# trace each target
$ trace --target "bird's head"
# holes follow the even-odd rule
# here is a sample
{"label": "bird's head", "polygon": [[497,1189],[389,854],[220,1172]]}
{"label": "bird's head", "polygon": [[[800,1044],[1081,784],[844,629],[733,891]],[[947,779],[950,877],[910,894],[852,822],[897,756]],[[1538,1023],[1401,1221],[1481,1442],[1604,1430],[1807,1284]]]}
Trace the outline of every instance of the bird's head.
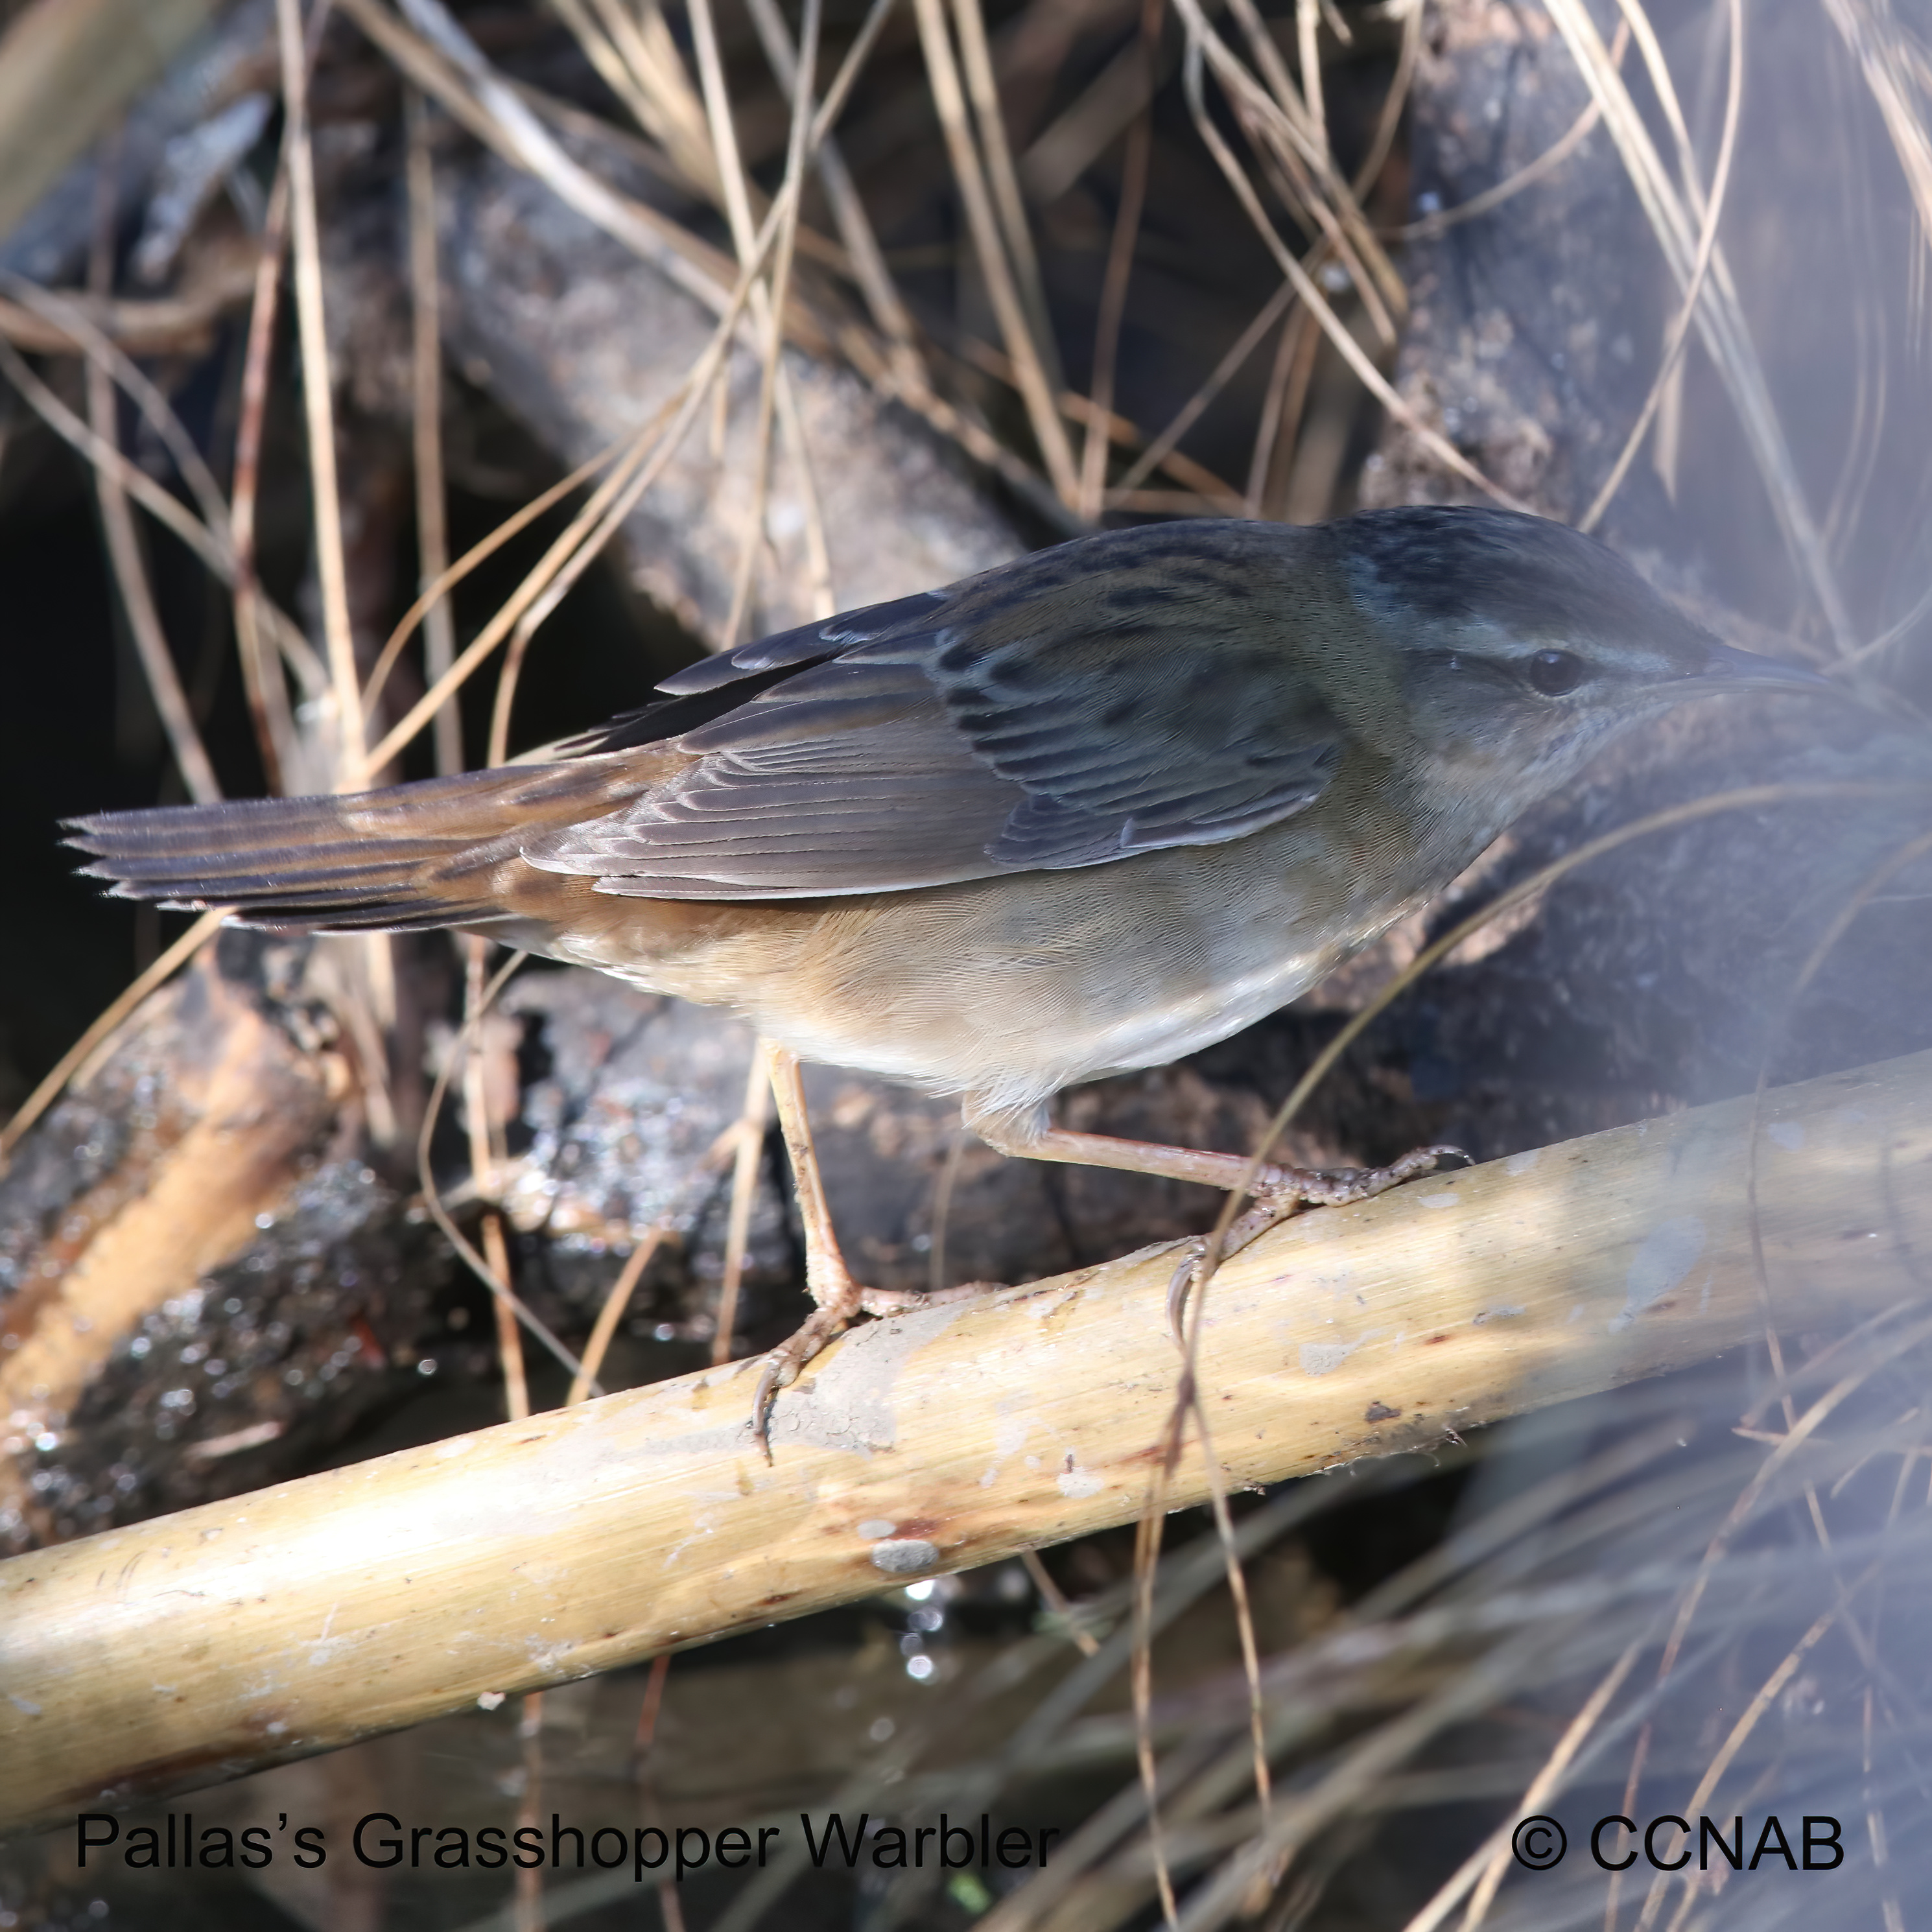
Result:
{"label": "bird's head", "polygon": [[1758,690],[1834,692],[1838,688],[1813,672],[1726,645],[1656,592],[1622,559],[1600,542],[1555,521],[1488,508],[1412,507],[1364,512],[1329,526],[1337,563],[1394,669],[1396,703],[1409,742],[1440,782],[1504,794],[1518,808],[1566,782],[1613,735],[1696,697]]}

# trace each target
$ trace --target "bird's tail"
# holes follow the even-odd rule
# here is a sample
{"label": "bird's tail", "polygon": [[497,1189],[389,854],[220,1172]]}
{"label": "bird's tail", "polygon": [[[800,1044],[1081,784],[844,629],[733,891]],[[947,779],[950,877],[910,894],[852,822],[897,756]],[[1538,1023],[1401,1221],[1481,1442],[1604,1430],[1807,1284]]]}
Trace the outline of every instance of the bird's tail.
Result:
{"label": "bird's tail", "polygon": [[226,904],[246,923],[272,928],[334,931],[419,929],[484,922],[508,914],[497,879],[533,832],[552,823],[600,817],[650,789],[656,773],[636,754],[496,768],[355,794],[270,799],[100,814],[65,821],[69,842],[90,856],[85,873],[112,881],[113,896],[196,909]]}

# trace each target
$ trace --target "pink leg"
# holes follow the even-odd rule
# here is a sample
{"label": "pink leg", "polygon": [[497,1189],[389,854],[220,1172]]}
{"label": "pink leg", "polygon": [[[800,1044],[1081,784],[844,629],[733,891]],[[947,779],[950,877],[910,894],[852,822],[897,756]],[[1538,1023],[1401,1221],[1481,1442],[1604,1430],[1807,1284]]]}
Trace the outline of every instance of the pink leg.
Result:
{"label": "pink leg", "polygon": [[[1053,1128],[1040,1115],[994,1114],[976,1111],[969,1098],[965,1112],[968,1126],[996,1150],[1010,1156],[1103,1168],[1190,1181],[1232,1192],[1245,1188],[1258,1204],[1235,1220],[1223,1241],[1221,1258],[1230,1257],[1302,1205],[1342,1205],[1370,1198],[1450,1162],[1460,1164],[1468,1159],[1462,1150],[1444,1144],[1415,1148],[1385,1167],[1324,1171],[1266,1162],[1250,1174],[1249,1160],[1240,1156]],[[1178,1337],[1187,1294],[1203,1258],[1198,1250],[1177,1269],[1168,1300],[1170,1324]]]}
{"label": "pink leg", "polygon": [[[1244,1156],[1053,1128],[1037,1120],[976,1113],[968,1102],[968,1124],[988,1145],[1009,1156],[1114,1169],[1190,1181],[1234,1192],[1248,1180],[1250,1163]],[[1460,1149],[1439,1145],[1417,1148],[1386,1167],[1322,1171],[1271,1162],[1261,1166],[1246,1188],[1261,1204],[1286,1212],[1300,1204],[1339,1205],[1365,1199],[1432,1170],[1444,1160],[1466,1160]]]}
{"label": "pink leg", "polygon": [[806,1246],[806,1286],[817,1307],[802,1325],[765,1359],[754,1400],[753,1431],[769,1462],[771,1456],[766,1427],[777,1393],[795,1382],[805,1366],[860,1316],[887,1316],[993,1292],[1000,1284],[972,1283],[935,1292],[872,1288],[855,1282],[846,1265],[836,1236],[812,1141],[796,1055],[768,1041],[763,1047],[778,1119],[791,1163]]}

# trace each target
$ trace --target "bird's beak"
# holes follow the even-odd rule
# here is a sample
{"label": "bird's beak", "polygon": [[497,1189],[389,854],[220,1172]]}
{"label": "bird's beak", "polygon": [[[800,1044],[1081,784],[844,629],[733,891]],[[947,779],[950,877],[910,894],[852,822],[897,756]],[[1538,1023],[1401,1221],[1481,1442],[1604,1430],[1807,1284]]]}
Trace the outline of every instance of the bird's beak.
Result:
{"label": "bird's beak", "polygon": [[1845,696],[1843,687],[1816,673],[1796,664],[1720,644],[1712,644],[1703,666],[1690,675],[1700,682],[1724,691],[1803,691]]}

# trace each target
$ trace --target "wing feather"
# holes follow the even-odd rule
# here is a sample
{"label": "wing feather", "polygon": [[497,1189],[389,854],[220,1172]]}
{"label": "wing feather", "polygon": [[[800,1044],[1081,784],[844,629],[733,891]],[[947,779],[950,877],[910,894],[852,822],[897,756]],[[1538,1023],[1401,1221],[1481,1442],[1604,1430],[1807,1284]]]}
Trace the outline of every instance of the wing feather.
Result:
{"label": "wing feather", "polygon": [[1184,544],[1142,530],[1082,538],[961,584],[783,632],[685,670],[661,685],[665,701],[563,749],[611,751],[676,728],[675,748],[690,760],[676,775],[604,819],[553,828],[522,845],[524,856],[544,869],[593,877],[605,893],[690,898],[793,898],[911,889],[1027,869],[1092,866],[1162,847],[1222,843],[1306,808],[1328,784],[1340,752],[1340,727],[1280,639],[1255,632],[1256,556],[1276,557],[1299,533],[1235,524],[1190,526]]}

